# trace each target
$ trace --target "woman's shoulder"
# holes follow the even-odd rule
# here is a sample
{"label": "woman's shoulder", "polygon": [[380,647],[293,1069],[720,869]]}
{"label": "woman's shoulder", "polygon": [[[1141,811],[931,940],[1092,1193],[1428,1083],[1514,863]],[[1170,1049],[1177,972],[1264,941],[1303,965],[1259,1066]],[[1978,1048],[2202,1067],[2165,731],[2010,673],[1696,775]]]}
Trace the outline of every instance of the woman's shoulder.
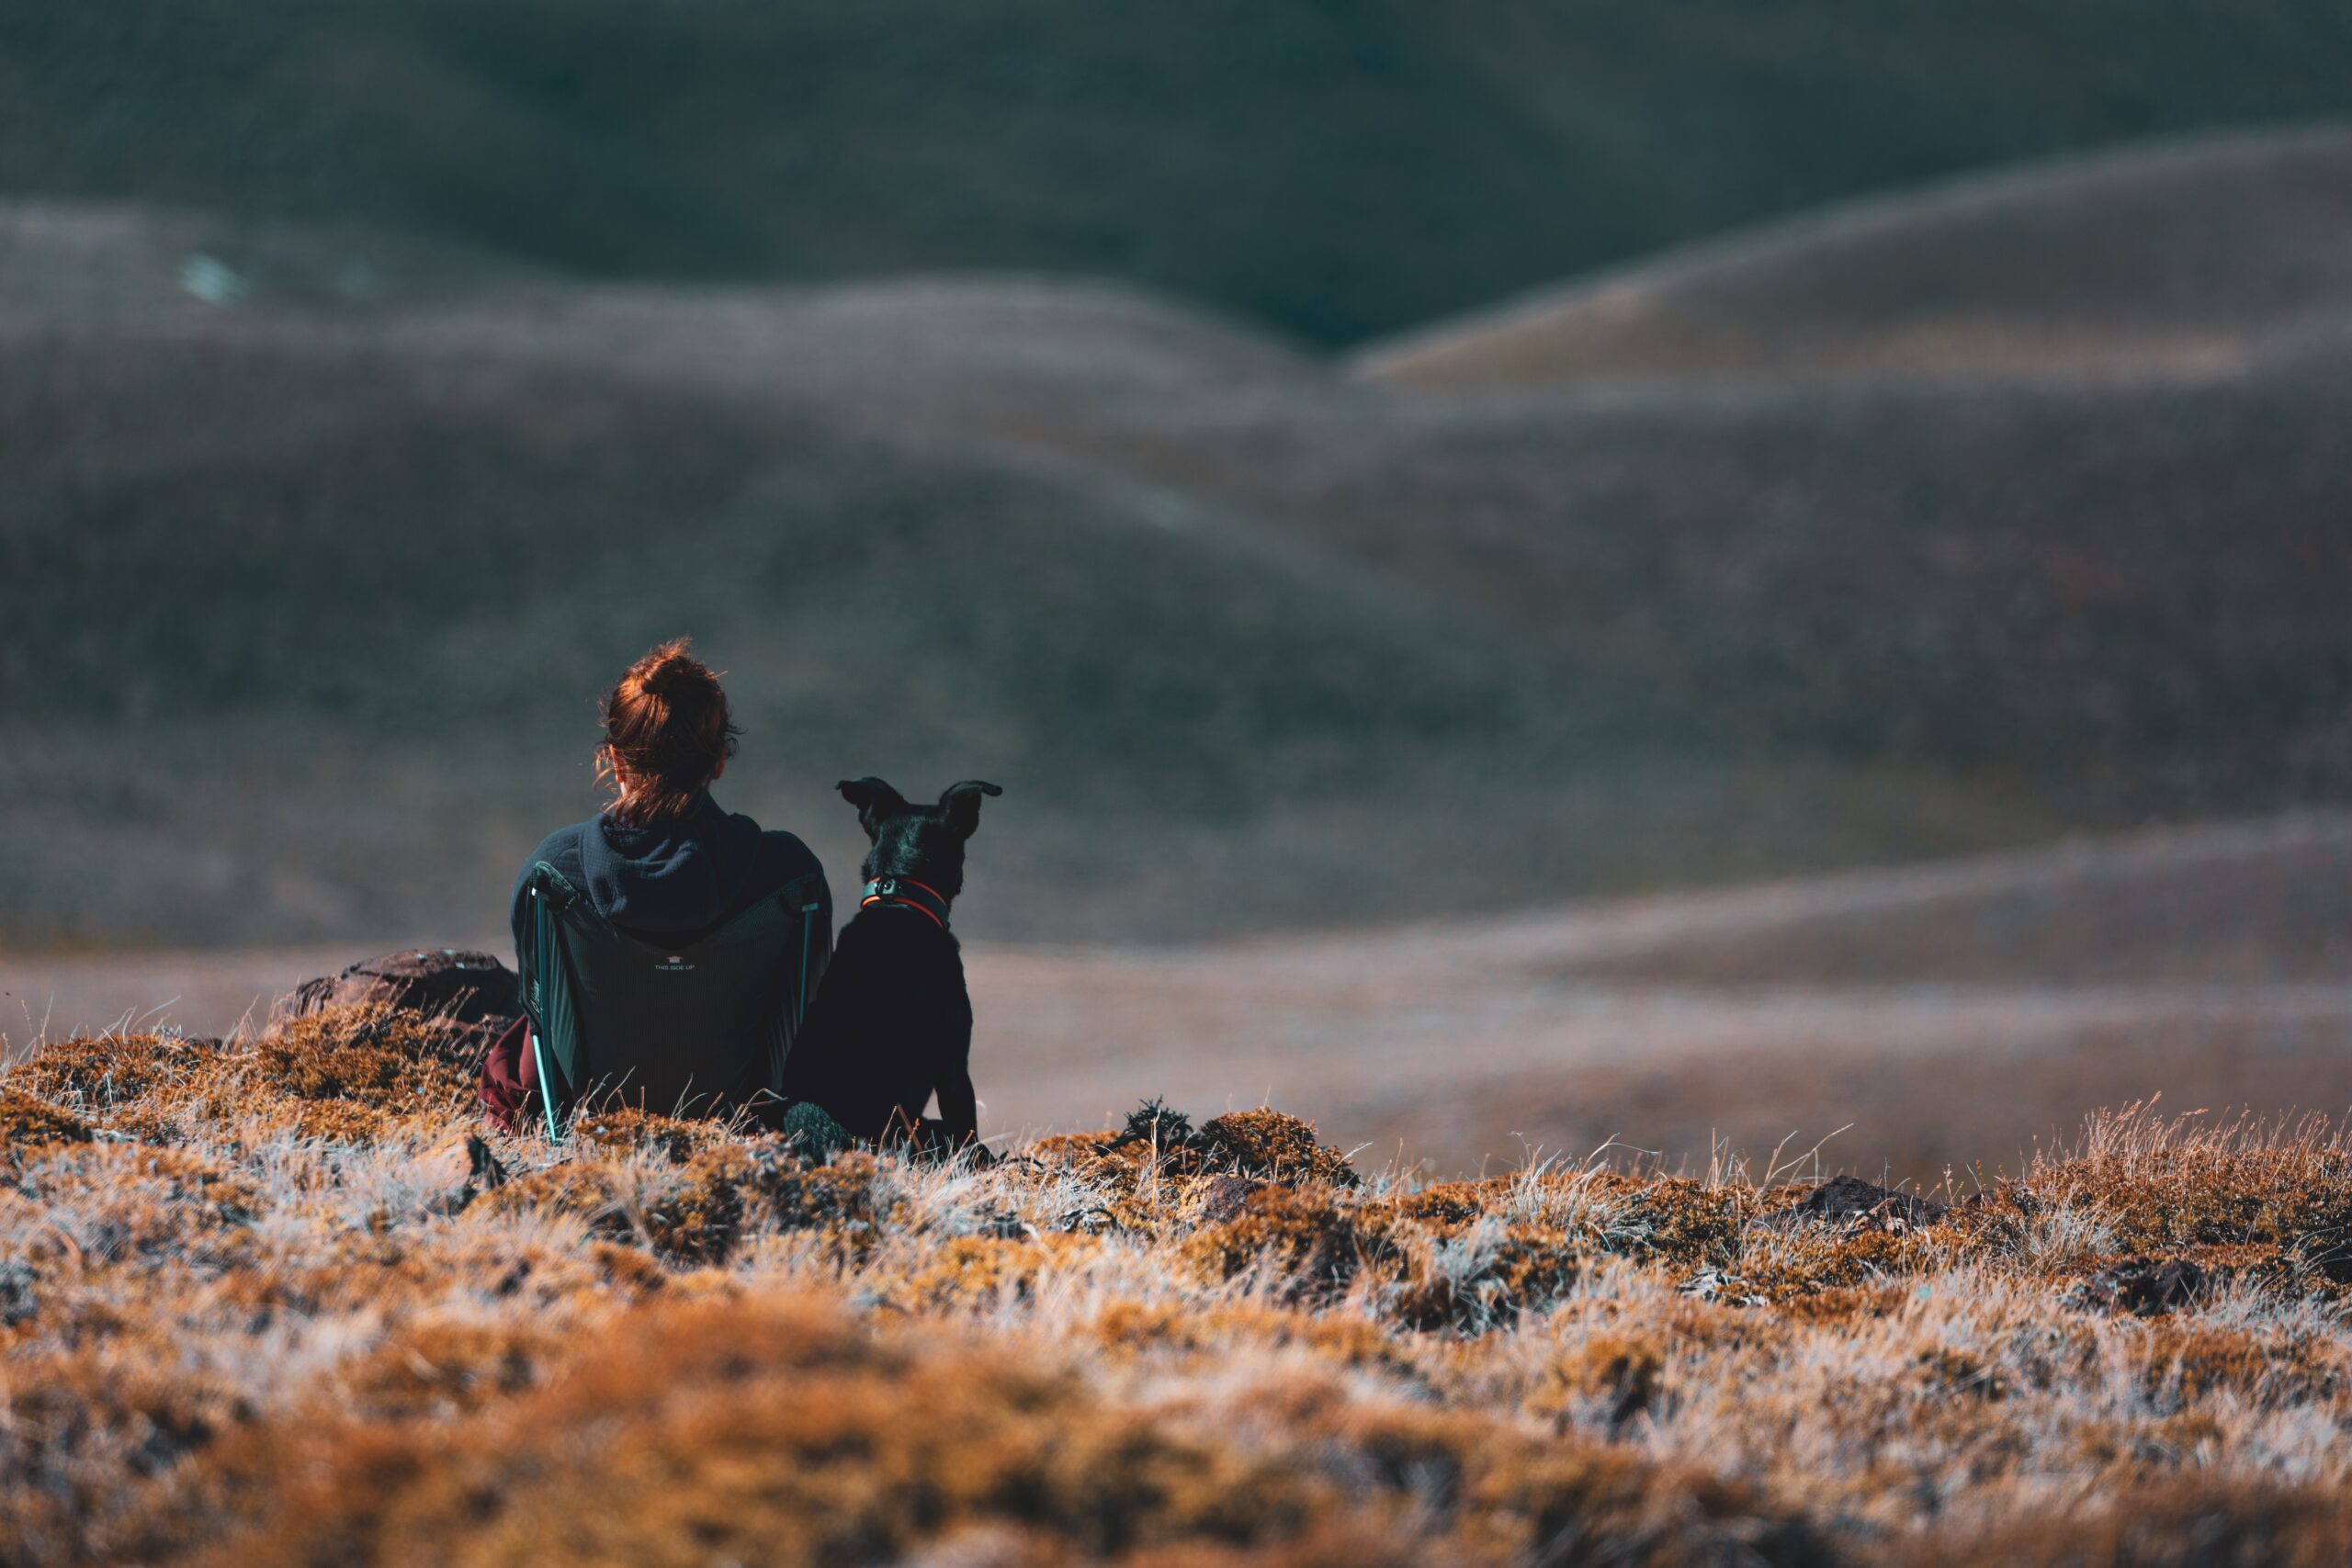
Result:
{"label": "woman's shoulder", "polygon": [[748,814],[720,812],[716,820],[721,825],[710,833],[713,850],[747,859],[752,868],[751,881],[755,894],[763,894],[811,874],[823,876],[819,860],[797,835],[780,829],[764,829]]}
{"label": "woman's shoulder", "polygon": [[774,884],[780,886],[813,874],[822,880],[823,873],[820,860],[802,840],[791,832],[779,829],[762,829],[759,840],[759,852],[763,864]]}
{"label": "woman's shoulder", "polygon": [[549,833],[525,860],[518,874],[517,886],[526,881],[540,864],[548,864],[568,879],[576,882],[583,876],[582,850],[584,834],[594,828],[594,820],[570,825]]}

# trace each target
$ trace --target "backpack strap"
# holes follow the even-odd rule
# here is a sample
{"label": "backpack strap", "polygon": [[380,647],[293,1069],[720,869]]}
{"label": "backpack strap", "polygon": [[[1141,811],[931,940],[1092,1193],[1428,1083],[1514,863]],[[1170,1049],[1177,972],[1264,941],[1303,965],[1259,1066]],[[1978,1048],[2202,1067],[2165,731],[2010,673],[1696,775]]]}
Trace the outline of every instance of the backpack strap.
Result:
{"label": "backpack strap", "polygon": [[831,930],[820,876],[802,876],[785,886],[762,903],[774,902],[786,921],[799,928],[783,955],[788,988],[766,1032],[767,1091],[780,1097],[786,1063],[804,1022],[809,1002],[831,956]]}

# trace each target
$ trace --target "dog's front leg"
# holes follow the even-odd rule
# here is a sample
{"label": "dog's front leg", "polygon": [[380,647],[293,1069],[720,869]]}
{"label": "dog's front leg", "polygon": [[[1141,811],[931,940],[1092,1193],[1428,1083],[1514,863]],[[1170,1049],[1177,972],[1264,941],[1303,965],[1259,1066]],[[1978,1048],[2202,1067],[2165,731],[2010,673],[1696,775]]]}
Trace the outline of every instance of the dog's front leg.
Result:
{"label": "dog's front leg", "polygon": [[969,1071],[969,1054],[973,1021],[967,992],[956,995],[951,1026],[943,1043],[946,1047],[935,1084],[942,1122],[950,1134],[953,1146],[959,1148],[977,1141],[977,1097]]}

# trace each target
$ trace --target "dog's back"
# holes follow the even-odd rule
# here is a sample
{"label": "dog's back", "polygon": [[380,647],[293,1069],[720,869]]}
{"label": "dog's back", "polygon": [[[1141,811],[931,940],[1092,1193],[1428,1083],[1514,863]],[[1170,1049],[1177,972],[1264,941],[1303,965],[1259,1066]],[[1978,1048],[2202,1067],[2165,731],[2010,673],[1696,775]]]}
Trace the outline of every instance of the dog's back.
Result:
{"label": "dog's back", "polygon": [[860,1140],[879,1141],[897,1125],[902,1132],[919,1122],[934,1092],[941,1093],[944,1113],[956,1084],[968,1084],[968,1055],[972,1017],[958,944],[952,934],[914,911],[880,906],[861,910],[840,933],[834,957],[785,1068],[785,1096],[817,1102]]}

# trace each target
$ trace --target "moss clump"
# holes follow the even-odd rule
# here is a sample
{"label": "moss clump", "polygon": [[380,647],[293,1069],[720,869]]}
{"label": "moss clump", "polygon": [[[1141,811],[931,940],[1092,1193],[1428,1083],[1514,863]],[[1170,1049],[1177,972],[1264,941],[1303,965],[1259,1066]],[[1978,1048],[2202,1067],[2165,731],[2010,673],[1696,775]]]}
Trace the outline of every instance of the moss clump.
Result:
{"label": "moss clump", "polygon": [[53,1145],[90,1142],[91,1127],[78,1117],[18,1088],[0,1088],[0,1160],[12,1165]]}
{"label": "moss clump", "polygon": [[[13,1357],[0,1411],[0,1552],[9,1563],[29,1564],[59,1560],[89,1562],[153,1560],[139,1549],[143,1538],[178,1536],[148,1512],[164,1497],[161,1481],[251,1419],[253,1413],[221,1369],[186,1366],[169,1354],[169,1340],[133,1330],[126,1336],[90,1345],[43,1350]],[[174,1556],[186,1556],[196,1542],[179,1536]]]}
{"label": "moss clump", "polygon": [[646,1238],[660,1258],[692,1268],[725,1262],[742,1233],[747,1206],[746,1189],[755,1184],[759,1176],[758,1163],[739,1148],[722,1147],[695,1155],[682,1172],[679,1185],[646,1206],[640,1218]]}
{"label": "moss clump", "polygon": [[161,1034],[85,1036],[44,1044],[5,1075],[10,1087],[48,1100],[104,1111],[139,1102],[155,1092],[183,1085],[213,1064],[223,1052],[220,1040]]}
{"label": "moss clump", "polygon": [[231,1058],[243,1085],[302,1100],[341,1100],[385,1110],[440,1109],[464,1100],[475,1089],[472,1038],[430,1019],[375,1003],[313,1013],[277,1026],[244,1052]]}
{"label": "moss clump", "polygon": [[[1969,1532],[1945,1532],[1930,1551],[1924,1544],[1907,1557],[1918,1568],[1938,1562],[1998,1563],[2005,1568],[2072,1568],[2080,1564],[2129,1564],[2132,1568],[2210,1568],[2213,1565],[2290,1565],[2300,1568],[2352,1562],[2352,1517],[2333,1482],[2295,1487],[2278,1483],[2190,1477],[2111,1486],[2076,1506],[2037,1510],[2028,1518],[1996,1521]],[[2180,1432],[2183,1450],[2196,1451],[2193,1435]]]}
{"label": "moss clump", "polygon": [[2001,1368],[1981,1353],[1947,1345],[1924,1347],[1912,1356],[1911,1375],[1928,1396],[1956,1395],[1977,1400],[1998,1400],[2011,1393],[2008,1379]]}
{"label": "moss clump", "polygon": [[[634,1223],[645,1241],[665,1262],[689,1268],[726,1263],[746,1233],[760,1229],[817,1232],[844,1257],[864,1252],[874,1245],[879,1234],[874,1190],[880,1162],[871,1153],[848,1153],[831,1165],[818,1166],[775,1139],[713,1142],[695,1154],[678,1169],[674,1183],[639,1201]],[[608,1181],[601,1201],[586,1193],[573,1194],[566,1179],[543,1177],[537,1186],[574,1211],[588,1213],[610,1235],[628,1234],[630,1212]]]}
{"label": "moss clump", "polygon": [[1361,1226],[1356,1207],[1332,1188],[1266,1186],[1250,1193],[1236,1218],[1202,1229],[1183,1244],[1183,1256],[1204,1279],[1220,1281],[1249,1272],[1260,1274],[1292,1298],[1327,1298],[1344,1289],[1368,1259],[1389,1255],[1386,1237]]}
{"label": "moss clump", "polygon": [[562,1337],[542,1325],[530,1322],[426,1321],[401,1326],[368,1352],[343,1364],[334,1374],[334,1386],[351,1415],[382,1420],[446,1417],[475,1410],[535,1386],[544,1367],[560,1352]]}
{"label": "moss clump", "polygon": [[1221,1115],[1204,1124],[1193,1145],[1206,1169],[1230,1172],[1265,1181],[1295,1184],[1317,1183],[1341,1188],[1356,1188],[1361,1179],[1340,1153],[1319,1142],[1313,1123],[1265,1108]]}
{"label": "moss clump", "polygon": [[275,1025],[257,1040],[237,1047],[167,1035],[82,1038],[44,1047],[8,1076],[11,1087],[66,1105],[112,1132],[153,1141],[175,1143],[190,1136],[189,1121],[238,1127],[249,1135],[289,1134],[325,1142],[367,1145],[418,1129],[419,1121],[461,1115],[471,1104],[481,1040],[478,1032],[378,1003],[324,1010]]}
{"label": "moss clump", "polygon": [[1746,1292],[1773,1303],[1824,1292],[1851,1290],[1931,1270],[1951,1261],[1945,1241],[1918,1232],[1825,1227],[1804,1232],[1751,1236],[1738,1256],[1736,1269]]}
{"label": "moss clump", "polygon": [[1753,1189],[1727,1183],[1711,1184],[1689,1179],[1667,1178],[1645,1181],[1631,1177],[1609,1176],[1595,1184],[1602,1193],[1626,1201],[1622,1225],[1630,1247],[1670,1268],[1685,1269],[1729,1264],[1737,1255],[1744,1228],[1764,1210],[1768,1198]]}
{"label": "moss clump", "polygon": [[709,1121],[695,1121],[654,1114],[631,1107],[616,1107],[577,1115],[570,1125],[572,1141],[591,1151],[618,1153],[648,1152],[673,1164],[683,1164],[723,1137],[723,1129]]}
{"label": "moss clump", "polygon": [[2137,1382],[2150,1396],[2177,1407],[2196,1404],[2222,1392],[2269,1407],[2307,1404],[2326,1400],[2346,1388],[2351,1369],[2342,1349],[2315,1336],[2290,1331],[2256,1331],[2166,1320],[2127,1332],[2122,1341],[2137,1358]]}
{"label": "moss clump", "polygon": [[1626,1326],[1582,1336],[1546,1367],[1543,1383],[1530,1402],[1531,1414],[1552,1415],[1564,1427],[1577,1417],[1596,1416],[1612,1429],[1652,1407],[1666,1385],[1666,1369],[1671,1348],[1669,1336],[1653,1327]]}
{"label": "moss clump", "polygon": [[853,1151],[821,1166],[811,1166],[798,1156],[766,1146],[760,1152],[749,1184],[761,1205],[763,1218],[781,1231],[817,1231],[862,1247],[871,1241],[877,1221],[876,1188],[882,1162],[873,1154]]}
{"label": "moss clump", "polygon": [[1035,1540],[1024,1561],[1112,1557],[1148,1544],[1297,1537],[1328,1503],[1326,1483],[1270,1458],[1253,1459],[1102,1402],[1069,1376],[955,1346],[876,1340],[805,1303],[766,1301],[648,1307],[574,1355],[565,1376],[455,1424],[370,1429],[331,1417],[304,1432],[276,1427],[207,1461],[207,1481],[227,1493],[261,1475],[282,1477],[231,1555],[243,1562],[458,1561],[472,1562],[756,1561],[792,1563],[891,1560],[982,1523],[1014,1523]]}
{"label": "moss clump", "polygon": [[2209,1126],[2192,1115],[2162,1122],[2144,1105],[2095,1120],[2079,1154],[2038,1161],[2020,1184],[2041,1206],[2078,1208],[2099,1218],[2120,1250],[2164,1254],[2198,1247],[2255,1243],[2295,1247],[2315,1268],[2352,1281],[2352,1150],[2316,1123],[2278,1129],[2250,1122]]}
{"label": "moss clump", "polygon": [[1857,1286],[1815,1288],[1781,1300],[1778,1304],[1785,1317],[1799,1324],[1856,1327],[1868,1321],[1891,1316],[1913,1299],[1913,1291],[1896,1282]]}
{"label": "moss clump", "polygon": [[1572,1288],[1587,1265],[1590,1247],[1584,1238],[1555,1227],[1522,1225],[1503,1228],[1498,1235],[1475,1226],[1465,1235],[1411,1251],[1392,1309],[1402,1323],[1418,1329],[1448,1328],[1480,1331],[1516,1321],[1524,1312],[1543,1309]]}
{"label": "moss clump", "polygon": [[994,1307],[1009,1299],[1028,1300],[1041,1273],[1057,1263],[1095,1249],[1101,1244],[1093,1237],[1049,1234],[1034,1239],[975,1235],[945,1239],[925,1252],[924,1261],[888,1291],[886,1299],[911,1312]]}
{"label": "moss clump", "polygon": [[567,1161],[513,1176],[503,1185],[483,1195],[470,1210],[491,1216],[548,1212],[586,1221],[593,1235],[610,1238],[630,1238],[635,1233],[620,1197],[620,1190],[611,1172],[595,1165]]}
{"label": "moss clump", "polygon": [[1489,1179],[1481,1180],[1439,1183],[1391,1201],[1398,1218],[1450,1228],[1464,1226],[1502,1210],[1510,1199],[1513,1183],[1510,1179]]}

